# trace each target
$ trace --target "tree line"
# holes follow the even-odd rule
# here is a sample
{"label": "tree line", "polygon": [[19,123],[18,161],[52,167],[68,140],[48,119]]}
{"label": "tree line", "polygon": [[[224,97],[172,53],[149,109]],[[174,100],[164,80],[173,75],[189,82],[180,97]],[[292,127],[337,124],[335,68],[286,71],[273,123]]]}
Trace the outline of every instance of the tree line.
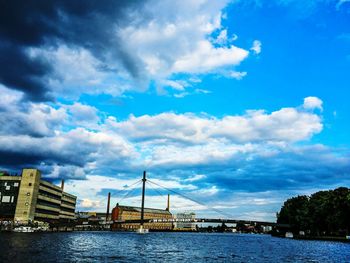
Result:
{"label": "tree line", "polygon": [[306,235],[321,236],[342,236],[350,234],[350,189],[345,187],[341,187],[334,190],[316,192],[310,196],[304,195],[291,198],[285,201],[279,213],[277,213],[277,223],[284,224],[289,224],[293,233],[298,234],[303,230]]}

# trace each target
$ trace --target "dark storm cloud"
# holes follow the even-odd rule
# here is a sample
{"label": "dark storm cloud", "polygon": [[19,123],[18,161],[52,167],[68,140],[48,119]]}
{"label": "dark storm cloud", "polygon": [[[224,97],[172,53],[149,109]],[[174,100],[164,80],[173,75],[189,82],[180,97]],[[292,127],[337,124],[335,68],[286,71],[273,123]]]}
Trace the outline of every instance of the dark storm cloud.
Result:
{"label": "dark storm cloud", "polygon": [[307,189],[311,187],[323,187],[337,183],[342,183],[350,180],[350,156],[346,155],[342,156],[340,150],[337,157],[331,149],[319,149],[316,147],[307,147],[298,152],[288,151],[280,153],[272,158],[266,157],[255,158],[251,161],[241,162],[238,166],[224,167],[219,171],[208,172],[208,179],[205,183],[217,185],[219,189],[234,190],[242,190],[250,192],[270,191],[283,190]]}
{"label": "dark storm cloud", "polygon": [[30,59],[23,48],[17,46],[10,42],[6,43],[2,42],[0,45],[0,63],[2,66],[0,73],[0,82],[5,86],[24,91],[31,100],[42,100],[49,99],[43,78],[42,77],[51,72],[51,66],[41,59]]}
{"label": "dark storm cloud", "polygon": [[[334,149],[316,145],[307,146],[291,147],[284,150],[280,150],[273,155],[244,154],[236,155],[231,159],[224,162],[215,160],[202,164],[191,164],[187,166],[152,167],[153,177],[162,179],[165,173],[170,178],[175,178],[184,184],[190,184],[195,186],[199,189],[207,189],[214,186],[221,190],[218,194],[225,194],[237,191],[242,191],[254,193],[268,191],[291,191],[300,189],[321,188],[336,184],[342,184],[347,187],[350,180],[350,156],[345,150],[339,149]],[[190,180],[195,175],[204,175],[197,180]],[[192,192],[189,188],[187,191]]]}
{"label": "dark storm cloud", "polygon": [[141,70],[139,63],[135,63],[133,56],[126,51],[116,37],[113,37],[115,26],[120,26],[136,19],[141,20],[140,8],[146,1],[134,1],[128,0],[122,1],[108,0],[100,1],[86,0],[82,1],[30,0],[26,1],[18,0],[0,0],[0,62],[2,66],[0,73],[0,83],[10,88],[24,91],[31,100],[45,100],[50,99],[50,88],[47,84],[47,79],[52,73],[52,66],[42,58],[34,58],[28,54],[28,48],[40,48],[64,44],[69,46],[86,48],[103,62],[110,57],[118,58],[119,62],[127,69],[132,76],[136,78],[140,76]]}
{"label": "dark storm cloud", "polygon": [[14,151],[8,151],[0,150],[0,154],[1,166],[5,168],[14,169],[18,169],[18,168],[38,166],[40,164],[44,162],[48,165],[53,164],[67,164],[82,167],[86,161],[84,157],[80,158],[72,158],[72,156],[62,155],[56,153],[46,152],[48,153],[40,152],[36,152],[35,150],[31,151],[22,152]]}
{"label": "dark storm cloud", "polygon": [[42,156],[41,156],[34,154],[20,153],[16,152],[4,151],[0,150],[0,155],[1,163],[2,167],[13,169],[14,168],[18,169],[18,166],[22,166],[24,167],[27,165],[38,165],[42,159]]}

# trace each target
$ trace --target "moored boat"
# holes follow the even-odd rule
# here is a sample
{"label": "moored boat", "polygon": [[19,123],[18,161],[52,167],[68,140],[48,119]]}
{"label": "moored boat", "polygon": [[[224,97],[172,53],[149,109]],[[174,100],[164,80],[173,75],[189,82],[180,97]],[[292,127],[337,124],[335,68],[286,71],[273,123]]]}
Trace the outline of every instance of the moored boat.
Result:
{"label": "moored boat", "polygon": [[31,227],[27,226],[20,226],[15,228],[14,227],[13,232],[30,233],[34,232],[34,229]]}

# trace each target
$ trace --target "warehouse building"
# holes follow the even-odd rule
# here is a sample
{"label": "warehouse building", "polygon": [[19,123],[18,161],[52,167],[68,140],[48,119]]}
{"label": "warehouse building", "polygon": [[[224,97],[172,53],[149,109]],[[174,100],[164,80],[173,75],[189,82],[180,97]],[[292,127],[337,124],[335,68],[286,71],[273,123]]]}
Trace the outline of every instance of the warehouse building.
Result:
{"label": "warehouse building", "polygon": [[[140,223],[120,223],[128,220],[140,220],[141,214],[141,207],[124,206],[120,206],[118,203],[117,206],[113,208],[112,213],[112,221],[114,221],[112,226],[112,230],[127,231],[132,231],[136,230],[140,228]],[[145,219],[144,228],[152,231],[167,231],[173,229],[173,223],[171,222],[173,217],[169,210],[169,196],[168,199],[168,205],[166,209],[144,208],[144,221]],[[154,219],[154,222],[147,222],[148,219]]]}
{"label": "warehouse building", "polygon": [[75,220],[75,216],[76,196],[70,194],[63,191],[64,184],[63,180],[61,187],[52,184],[41,179],[41,174],[39,170],[35,169],[23,169],[21,176],[11,176],[5,173],[0,173],[0,220],[13,220],[22,224],[26,224],[32,221],[55,222]]}

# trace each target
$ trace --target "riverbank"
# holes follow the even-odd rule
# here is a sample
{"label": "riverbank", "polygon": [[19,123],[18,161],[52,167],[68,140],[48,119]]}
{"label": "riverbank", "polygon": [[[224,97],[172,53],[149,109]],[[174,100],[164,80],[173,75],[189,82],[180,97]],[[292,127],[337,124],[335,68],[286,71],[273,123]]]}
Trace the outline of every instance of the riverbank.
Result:
{"label": "riverbank", "polygon": [[326,236],[295,236],[294,239],[303,240],[311,240],[328,241],[334,241],[339,242],[350,243],[350,239],[346,237],[327,236]]}

